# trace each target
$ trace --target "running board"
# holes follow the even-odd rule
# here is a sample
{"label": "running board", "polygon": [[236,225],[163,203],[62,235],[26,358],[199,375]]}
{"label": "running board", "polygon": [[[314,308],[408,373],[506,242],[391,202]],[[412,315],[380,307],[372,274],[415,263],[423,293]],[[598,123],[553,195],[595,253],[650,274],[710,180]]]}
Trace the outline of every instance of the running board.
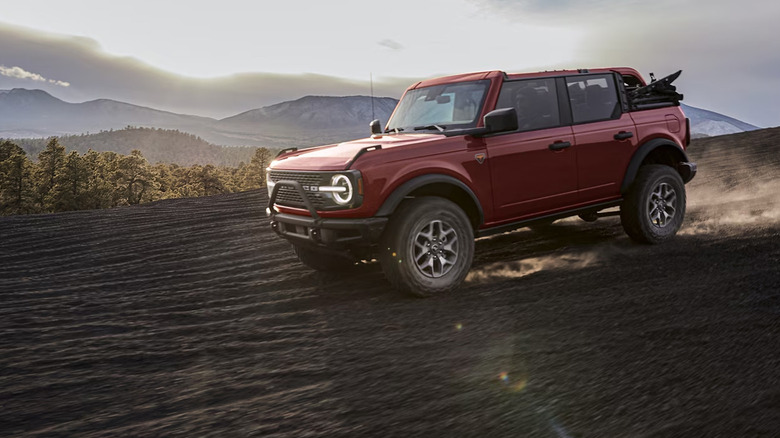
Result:
{"label": "running board", "polygon": [[[553,214],[523,220],[507,224],[489,228],[476,230],[475,237],[483,237],[515,230],[524,227],[537,223],[543,223],[551,220],[555,220],[601,210],[618,206],[623,202],[622,197],[621,199],[569,210]],[[595,213],[600,217],[619,215],[619,212],[608,212],[606,213]]]}

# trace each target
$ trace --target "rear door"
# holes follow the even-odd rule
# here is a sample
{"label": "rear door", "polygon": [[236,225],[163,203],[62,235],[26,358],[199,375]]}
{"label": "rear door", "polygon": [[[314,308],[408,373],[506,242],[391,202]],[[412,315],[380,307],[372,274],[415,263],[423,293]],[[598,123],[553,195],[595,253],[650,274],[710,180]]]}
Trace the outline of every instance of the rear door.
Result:
{"label": "rear door", "polygon": [[573,148],[574,139],[571,127],[561,122],[561,118],[558,91],[555,78],[538,78],[504,82],[495,108],[515,107],[518,114],[518,130],[485,138],[486,147],[491,171],[495,217],[497,221],[506,221],[541,215],[575,203],[577,196],[576,160]]}
{"label": "rear door", "polygon": [[617,74],[594,74],[566,77],[566,87],[570,103],[573,124],[572,128],[576,144],[576,157],[578,173],[579,202],[588,202],[613,199],[620,197],[620,188],[627,166],[637,146],[637,137],[634,124],[628,112],[624,112],[618,93]]}

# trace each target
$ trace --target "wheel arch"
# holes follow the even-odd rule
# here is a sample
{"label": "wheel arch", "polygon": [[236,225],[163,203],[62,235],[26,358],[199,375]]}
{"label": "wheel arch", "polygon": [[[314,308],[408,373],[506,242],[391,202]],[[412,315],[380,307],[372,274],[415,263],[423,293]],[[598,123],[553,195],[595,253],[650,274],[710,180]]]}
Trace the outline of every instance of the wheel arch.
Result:
{"label": "wheel arch", "polygon": [[451,176],[442,174],[429,174],[413,178],[397,187],[377,211],[376,216],[391,216],[406,197],[438,196],[450,200],[460,207],[466,213],[475,231],[484,221],[484,212],[476,195],[465,183]]}
{"label": "wheel arch", "polygon": [[686,183],[693,177],[684,174],[684,169],[678,165],[689,161],[687,154],[678,144],[671,140],[664,138],[656,138],[645,143],[639,147],[632,157],[630,161],[620,189],[621,194],[626,194],[634,181],[641,166],[649,164],[661,164],[670,166],[678,172]]}

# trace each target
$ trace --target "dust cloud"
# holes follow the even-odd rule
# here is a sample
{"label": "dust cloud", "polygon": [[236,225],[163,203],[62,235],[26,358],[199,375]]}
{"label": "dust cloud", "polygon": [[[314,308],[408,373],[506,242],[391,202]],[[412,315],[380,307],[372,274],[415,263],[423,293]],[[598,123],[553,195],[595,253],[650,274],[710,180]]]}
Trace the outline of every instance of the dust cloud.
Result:
{"label": "dust cloud", "polygon": [[569,254],[549,255],[529,258],[507,262],[498,262],[490,264],[471,270],[465,281],[469,283],[481,283],[501,279],[513,279],[525,277],[543,270],[568,270],[579,269],[598,264],[603,260],[601,252],[594,251],[577,254]]}
{"label": "dust cloud", "polygon": [[707,184],[691,184],[688,188],[688,209],[685,222],[679,234],[686,235],[705,233],[720,233],[738,229],[753,228],[777,224],[780,220],[780,181],[777,177],[780,172],[770,172],[752,173],[736,164],[737,171],[718,169],[710,173],[718,173],[713,179],[711,174]]}

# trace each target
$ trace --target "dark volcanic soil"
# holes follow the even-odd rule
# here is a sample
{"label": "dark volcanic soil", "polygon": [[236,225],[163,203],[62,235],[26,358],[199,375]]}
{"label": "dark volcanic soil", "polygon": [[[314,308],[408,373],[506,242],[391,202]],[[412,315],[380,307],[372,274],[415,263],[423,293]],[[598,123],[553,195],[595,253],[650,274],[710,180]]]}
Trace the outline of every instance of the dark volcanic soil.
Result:
{"label": "dark volcanic soil", "polygon": [[522,230],[478,241],[474,267],[466,285],[456,293],[425,300],[403,297],[391,290],[376,265],[359,266],[347,275],[325,277],[301,267],[285,242],[273,236],[264,217],[265,195],[260,192],[163,202],[139,207],[0,219],[0,436],[249,436],[307,437],[356,436],[444,436],[619,437],[780,436],[780,131],[769,131],[697,141],[689,149],[701,172],[689,186],[689,213],[680,236],[666,245],[644,246],[631,243],[614,217],[590,224],[572,219],[558,222],[545,234]]}

